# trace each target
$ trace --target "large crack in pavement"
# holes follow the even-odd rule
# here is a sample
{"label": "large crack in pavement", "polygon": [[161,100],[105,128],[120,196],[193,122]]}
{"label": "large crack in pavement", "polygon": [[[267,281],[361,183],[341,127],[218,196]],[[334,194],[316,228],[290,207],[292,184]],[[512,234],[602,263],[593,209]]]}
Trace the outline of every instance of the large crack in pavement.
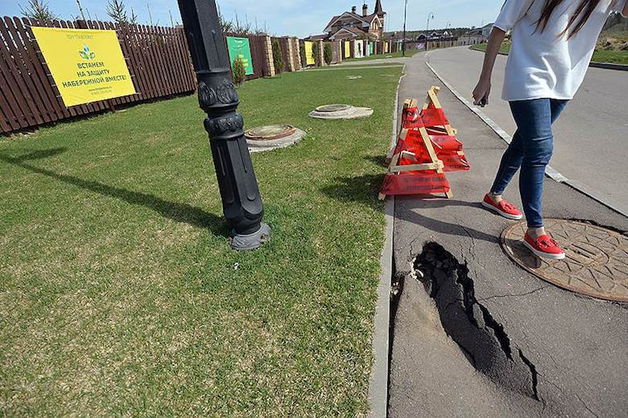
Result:
{"label": "large crack in pavement", "polygon": [[469,275],[469,270],[466,263],[461,263],[441,246],[435,243],[427,243],[423,248],[422,253],[415,259],[414,268],[418,278],[423,282],[428,292],[435,302],[444,330],[456,342],[473,366],[497,384],[507,389],[521,393],[543,403],[538,391],[538,372],[536,366],[510,338],[504,327],[478,299],[475,293],[475,283]]}

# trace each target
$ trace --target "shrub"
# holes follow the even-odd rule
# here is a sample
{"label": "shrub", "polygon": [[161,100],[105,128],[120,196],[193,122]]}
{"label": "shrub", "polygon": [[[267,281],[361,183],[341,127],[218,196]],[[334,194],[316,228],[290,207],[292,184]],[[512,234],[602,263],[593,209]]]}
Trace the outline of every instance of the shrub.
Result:
{"label": "shrub", "polygon": [[246,75],[246,70],[244,64],[244,63],[241,57],[239,57],[234,61],[233,66],[233,76],[234,82],[237,86],[241,86],[244,83]]}
{"label": "shrub", "polygon": [[278,40],[274,40],[272,46],[273,61],[276,73],[281,74],[282,73],[284,69],[284,65],[282,52],[281,47]]}
{"label": "shrub", "polygon": [[324,60],[326,64],[326,65],[330,65],[333,59],[333,53],[331,44],[327,43],[325,43],[324,46]]}
{"label": "shrub", "polygon": [[316,66],[320,66],[321,64],[319,61],[319,44],[318,42],[314,42],[312,48],[312,56],[314,60]]}

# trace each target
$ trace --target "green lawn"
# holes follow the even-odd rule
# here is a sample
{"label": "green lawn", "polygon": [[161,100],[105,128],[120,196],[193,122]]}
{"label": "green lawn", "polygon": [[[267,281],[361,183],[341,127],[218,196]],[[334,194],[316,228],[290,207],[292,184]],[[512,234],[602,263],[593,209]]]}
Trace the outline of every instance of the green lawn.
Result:
{"label": "green lawn", "polygon": [[[372,359],[371,340],[384,226],[383,204],[376,199],[385,170],[381,164],[389,145],[394,97],[400,68],[350,69],[364,78],[349,81],[344,70],[293,73],[246,83],[240,90],[246,127],[288,122],[308,131],[307,138],[295,147],[252,156],[265,205],[265,220],[274,228],[271,242],[256,252],[240,253],[230,250],[207,138],[202,128],[203,115],[194,96],[172,99],[40,130],[28,136],[0,140],[0,416],[318,416],[354,416],[366,413],[368,382]],[[346,103],[374,108],[375,115],[365,121],[318,121],[306,116],[315,106],[329,103]]]}
{"label": "green lawn", "polygon": [[[373,60],[395,58],[402,58],[402,52],[394,52],[396,53],[379,54],[371,55],[367,57],[359,58],[352,58],[343,60],[343,62],[355,62]],[[422,51],[414,49],[410,50],[410,49],[406,51],[405,56],[409,58]]]}
{"label": "green lawn", "polygon": [[[628,51],[609,51],[605,50],[597,49],[594,53],[592,60],[593,62],[602,63],[610,63],[623,64],[628,65]],[[512,44],[506,43],[501,46],[500,51],[501,54],[508,55],[511,45]],[[485,51],[488,44],[480,44],[478,45],[474,45],[469,48],[480,51]]]}

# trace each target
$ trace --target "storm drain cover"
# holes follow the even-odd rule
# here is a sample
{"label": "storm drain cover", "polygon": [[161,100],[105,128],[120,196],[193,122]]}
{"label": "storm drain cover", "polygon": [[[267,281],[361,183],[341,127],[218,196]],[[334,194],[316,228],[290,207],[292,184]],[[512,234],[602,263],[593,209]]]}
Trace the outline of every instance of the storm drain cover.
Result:
{"label": "storm drain cover", "polygon": [[546,229],[553,238],[560,242],[566,253],[566,259],[557,261],[540,259],[534,255],[521,243],[527,228],[525,222],[518,223],[508,228],[503,232],[501,242],[508,256],[521,266],[541,279],[568,290],[596,298],[613,301],[628,302],[628,236],[600,227],[581,222],[554,219],[546,220]]}
{"label": "storm drain cover", "polygon": [[247,130],[245,134],[247,144],[251,153],[269,151],[280,148],[285,148],[300,142],[306,134],[304,131],[289,125],[269,125],[255,128]]}
{"label": "storm drain cover", "polygon": [[273,140],[287,137],[294,134],[296,130],[293,126],[289,125],[270,125],[251,129],[247,130],[245,134],[247,140]]}
{"label": "storm drain cover", "polygon": [[368,117],[373,114],[373,109],[362,107],[356,107],[344,104],[331,104],[329,105],[319,106],[308,115],[313,118],[330,120],[337,119],[354,119]]}
{"label": "storm drain cover", "polygon": [[320,106],[316,108],[316,112],[326,113],[330,113],[341,112],[349,110],[353,107],[352,106],[344,104],[332,104],[328,105]]}

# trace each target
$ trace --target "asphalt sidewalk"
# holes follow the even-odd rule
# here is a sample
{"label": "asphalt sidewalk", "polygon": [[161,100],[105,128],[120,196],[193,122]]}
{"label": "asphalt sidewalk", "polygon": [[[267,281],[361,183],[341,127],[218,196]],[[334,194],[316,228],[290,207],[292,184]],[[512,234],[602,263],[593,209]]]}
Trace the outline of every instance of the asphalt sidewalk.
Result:
{"label": "asphalt sidewalk", "polygon": [[[396,198],[394,241],[394,262],[401,289],[395,316],[391,347],[389,417],[504,417],[571,416],[623,417],[628,409],[628,306],[582,297],[542,281],[516,265],[505,254],[498,243],[500,235],[511,223],[484,210],[478,203],[490,186],[506,144],[481,120],[450,93],[425,65],[423,53],[404,61],[406,68],[399,95],[401,107],[404,99],[413,97],[422,102],[429,86],[441,86],[439,98],[453,127],[457,128],[472,168],[470,172],[447,173],[455,197],[451,199]],[[547,179],[546,184],[545,217],[585,220],[628,232],[628,220],[570,187]],[[516,178],[506,193],[507,198],[520,206]]]}

